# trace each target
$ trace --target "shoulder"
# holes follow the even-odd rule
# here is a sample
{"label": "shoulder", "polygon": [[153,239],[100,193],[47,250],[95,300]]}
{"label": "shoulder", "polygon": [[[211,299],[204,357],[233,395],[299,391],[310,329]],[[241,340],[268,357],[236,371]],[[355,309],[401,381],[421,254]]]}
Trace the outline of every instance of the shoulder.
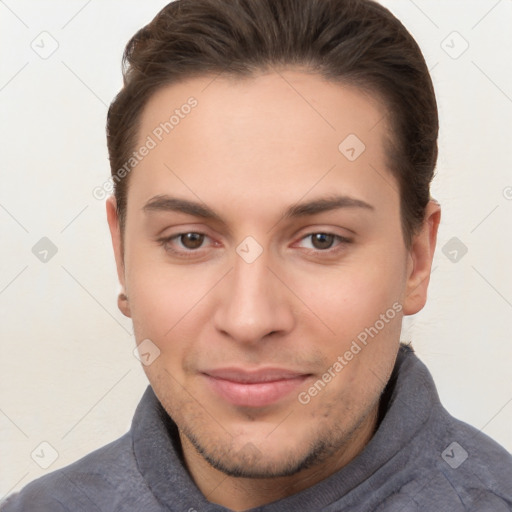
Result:
{"label": "shoulder", "polygon": [[477,510],[497,512],[501,510],[512,510],[512,455],[507,450],[481,431],[466,423],[454,418],[447,413],[448,417],[444,447],[437,462],[437,466],[445,479],[459,496],[462,502],[472,506],[468,510]]}
{"label": "shoulder", "polygon": [[429,454],[423,457],[421,467],[416,467],[417,473],[415,482],[410,489],[414,491],[412,495],[408,492],[409,499],[417,505],[417,510],[428,511],[438,510],[442,503],[450,504],[449,509],[454,512],[510,512],[512,508],[512,455],[507,450],[481,431],[470,425],[452,416],[438,403],[437,413],[430,417],[436,422],[431,431],[430,446],[423,447]]}
{"label": "shoulder", "polygon": [[379,512],[394,512],[399,509],[405,512],[437,512],[441,510],[450,510],[450,512],[510,512],[512,508],[512,455],[492,439],[475,428],[451,416],[439,403],[433,409],[430,418],[428,432],[419,432],[404,451],[398,467],[387,482],[389,494],[375,510]]}
{"label": "shoulder", "polygon": [[[416,445],[424,454],[418,457],[423,467],[417,470],[430,472],[431,485],[425,485],[424,492],[427,500],[432,499],[431,489],[443,488],[445,493],[453,495],[463,506],[462,510],[489,511],[512,510],[512,454],[481,430],[453,416],[443,406],[432,382],[433,395],[429,417],[422,431],[421,441]],[[422,380],[432,380],[429,372]]]}
{"label": "shoulder", "polygon": [[402,382],[402,396],[401,418],[387,434],[388,439],[393,439],[397,430],[404,438],[399,450],[390,461],[383,473],[389,476],[386,483],[389,494],[376,510],[380,512],[390,512],[402,507],[406,510],[428,512],[442,510],[453,512],[491,512],[512,511],[512,454],[480,430],[452,416],[442,405],[430,373],[420,359],[408,350],[403,359],[408,379]]}
{"label": "shoulder", "polygon": [[127,433],[120,438],[94,451],[75,462],[41,477],[29,483],[20,491],[10,496],[0,504],[0,512],[85,512],[103,510],[116,511],[133,510],[140,500],[141,510],[159,510],[143,503],[150,495],[137,467],[132,448],[131,434]]}

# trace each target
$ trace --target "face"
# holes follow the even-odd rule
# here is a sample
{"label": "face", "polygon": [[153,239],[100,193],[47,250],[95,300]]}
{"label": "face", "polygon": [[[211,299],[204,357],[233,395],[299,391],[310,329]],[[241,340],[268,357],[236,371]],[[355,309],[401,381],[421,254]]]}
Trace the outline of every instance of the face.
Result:
{"label": "face", "polygon": [[[384,144],[389,131],[384,109],[377,99],[348,86],[327,82],[318,76],[291,69],[244,79],[199,77],[162,89],[151,98],[143,113],[137,147],[152,146],[130,173],[123,258],[114,199],[106,204],[119,273],[128,301],[121,309],[132,318],[136,339],[150,354],[144,369],[159,400],[178,426],[188,461],[199,456],[224,473],[249,477],[289,476],[323,462],[344,460],[342,454],[367,441],[375,425],[378,400],[392,370],[398,348],[402,316],[417,312],[424,304],[437,224],[429,222],[410,250],[405,247],[401,228],[398,185],[387,168]],[[172,127],[164,124],[178,108]]]}

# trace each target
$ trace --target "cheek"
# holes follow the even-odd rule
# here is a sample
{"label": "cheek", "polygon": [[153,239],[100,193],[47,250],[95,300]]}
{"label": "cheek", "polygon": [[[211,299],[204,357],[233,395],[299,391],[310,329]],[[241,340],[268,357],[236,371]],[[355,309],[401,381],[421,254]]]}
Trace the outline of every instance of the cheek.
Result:
{"label": "cheek", "polygon": [[337,340],[350,340],[367,327],[372,325],[391,308],[388,317],[396,318],[397,306],[400,302],[405,284],[402,263],[397,255],[385,257],[359,257],[357,263],[324,269],[320,272],[305,274],[299,279],[295,279],[297,295],[302,298],[308,309],[315,314],[307,315],[309,328],[324,331],[327,336]]}
{"label": "cheek", "polygon": [[133,255],[129,266],[127,266],[127,288],[130,301],[131,313],[136,339],[138,343],[147,338],[156,344],[165,360],[171,351],[171,344],[173,356],[181,352],[185,341],[190,339],[195,334],[190,331],[198,328],[198,324],[190,321],[191,315],[197,315],[201,308],[201,300],[208,288],[208,280],[195,273],[185,271],[183,267],[166,265],[161,263],[143,261],[143,258]]}

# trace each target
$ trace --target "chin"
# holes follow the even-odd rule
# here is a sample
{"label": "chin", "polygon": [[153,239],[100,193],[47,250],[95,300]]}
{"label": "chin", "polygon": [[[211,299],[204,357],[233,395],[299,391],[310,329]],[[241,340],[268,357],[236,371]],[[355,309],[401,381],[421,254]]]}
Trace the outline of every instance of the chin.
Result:
{"label": "chin", "polygon": [[251,436],[246,434],[243,440],[238,439],[236,443],[233,439],[216,440],[208,439],[198,433],[182,432],[195,449],[211,466],[229,476],[241,478],[256,478],[260,479],[292,476],[304,470],[317,465],[334,454],[340,447],[339,439],[329,436],[329,440],[318,439],[316,429],[312,429],[313,431],[308,440],[301,440],[305,434],[287,431],[285,437],[268,438],[268,434]]}

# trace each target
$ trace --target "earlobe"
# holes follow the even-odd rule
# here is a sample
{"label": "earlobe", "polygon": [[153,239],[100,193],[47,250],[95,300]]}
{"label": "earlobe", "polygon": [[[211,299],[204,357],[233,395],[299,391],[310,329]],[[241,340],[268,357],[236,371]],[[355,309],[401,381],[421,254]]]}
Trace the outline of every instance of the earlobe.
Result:
{"label": "earlobe", "polygon": [[130,318],[131,318],[131,313],[128,298],[125,293],[121,292],[118,296],[118,307],[121,312],[126,316]]}
{"label": "earlobe", "polygon": [[410,268],[408,272],[406,289],[403,304],[404,315],[410,315],[415,314],[423,308],[426,302],[432,264],[437,240],[437,236],[441,215],[441,209],[439,204],[436,200],[431,199],[426,208],[424,221],[420,231],[414,237],[411,248],[409,252]]}

